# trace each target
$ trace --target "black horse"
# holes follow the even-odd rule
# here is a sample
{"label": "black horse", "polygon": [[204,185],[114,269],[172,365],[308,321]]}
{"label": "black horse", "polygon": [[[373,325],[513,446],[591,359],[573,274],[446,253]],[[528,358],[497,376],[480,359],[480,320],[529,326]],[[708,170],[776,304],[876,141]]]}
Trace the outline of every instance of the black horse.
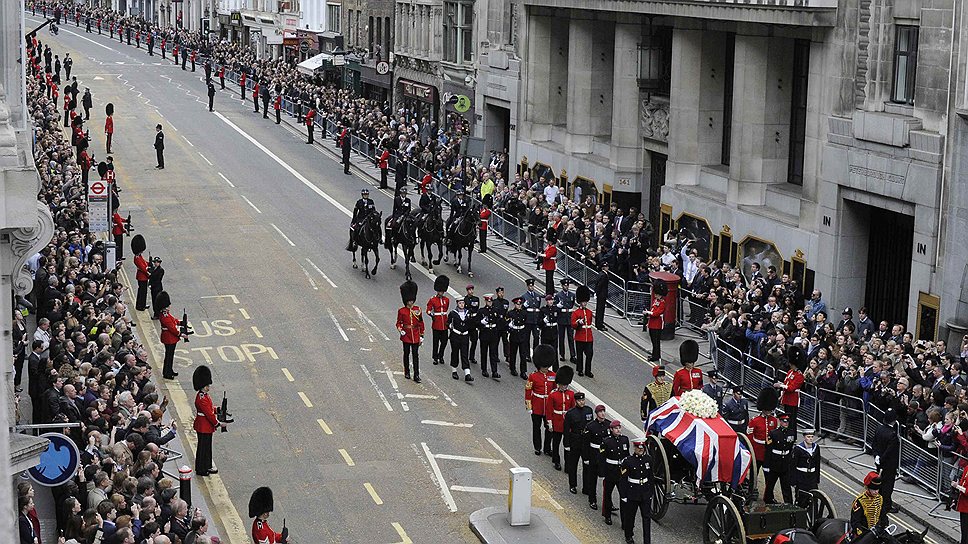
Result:
{"label": "black horse", "polygon": [[480,222],[480,214],[478,206],[468,206],[463,215],[451,224],[447,237],[446,252],[455,255],[455,264],[458,274],[462,273],[462,252],[467,249],[467,268],[469,277],[474,277],[472,269],[472,257],[474,244],[477,239]]}
{"label": "black horse", "polygon": [[[823,519],[812,532],[804,529],[787,529],[778,533],[769,539],[767,544],[778,544],[782,543],[797,544],[840,544],[845,541],[845,537],[848,526],[848,521],[840,519]],[[854,540],[851,544],[923,544],[927,529],[920,533],[913,531],[904,531],[893,534],[884,529],[875,528],[875,530],[865,533]]]}
{"label": "black horse", "polygon": [[[421,254],[421,265],[427,268],[430,273],[434,273],[434,266],[439,264],[444,253],[443,242],[445,232],[441,201],[439,197],[434,196],[432,202],[430,210],[418,224],[419,242]],[[433,246],[437,245],[437,259],[433,260]]]}
{"label": "black horse", "polygon": [[414,258],[417,241],[417,211],[413,211],[399,216],[392,225],[389,217],[385,228],[386,234],[385,248],[389,251],[391,260],[390,269],[396,269],[397,247],[402,246],[405,265],[405,275],[408,280],[412,279],[410,265]]}
{"label": "black horse", "polygon": [[[347,249],[353,253],[353,268],[358,269],[356,254],[356,250],[360,248],[364,274],[368,280],[372,275],[376,275],[380,260],[379,255],[379,247],[382,242],[382,213],[374,210],[369,213],[351,229],[351,236],[350,243]],[[368,254],[371,250],[375,257],[375,264],[371,272],[369,268],[369,258]]]}

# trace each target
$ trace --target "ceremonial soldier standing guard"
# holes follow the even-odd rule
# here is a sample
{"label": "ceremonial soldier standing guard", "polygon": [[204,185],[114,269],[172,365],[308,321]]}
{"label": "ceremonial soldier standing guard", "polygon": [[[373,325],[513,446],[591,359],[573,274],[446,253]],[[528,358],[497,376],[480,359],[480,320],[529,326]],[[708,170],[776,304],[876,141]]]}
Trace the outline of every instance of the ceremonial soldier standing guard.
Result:
{"label": "ceremonial soldier standing guard", "polygon": [[564,421],[566,413],[575,406],[574,392],[568,389],[574,375],[574,369],[569,366],[562,366],[555,374],[556,389],[549,394],[550,414],[548,423],[551,434],[551,456],[555,470],[561,470],[560,447],[564,431]]}
{"label": "ceremonial soldier standing guard", "polygon": [[486,254],[487,250],[487,235],[490,218],[492,214],[491,209],[493,205],[493,196],[489,194],[483,198],[483,204],[480,211],[479,240],[479,253]]}
{"label": "ceremonial soldier standing guard", "polygon": [[435,280],[434,285],[435,295],[428,300],[426,312],[430,317],[432,322],[432,361],[434,365],[444,364],[444,351],[447,345],[448,333],[447,319],[449,311],[449,300],[445,293],[449,286],[449,277],[440,274]]}
{"label": "ceremonial soldier standing guard", "polygon": [[773,416],[778,400],[776,392],[773,388],[763,388],[758,396],[756,406],[760,413],[749,422],[746,432],[752,443],[753,453],[759,467],[763,467],[768,434],[780,426],[777,418]]}
{"label": "ceremonial soldier standing guard", "polygon": [[701,390],[703,385],[703,378],[702,371],[693,367],[699,356],[697,341],[691,340],[686,340],[680,346],[680,360],[683,367],[676,372],[674,376],[672,388],[672,395],[677,397],[690,390]]}
{"label": "ceremonial soldier standing guard", "polygon": [[571,281],[568,277],[560,280],[561,290],[556,293],[554,297],[554,304],[558,310],[557,323],[557,327],[558,353],[560,361],[564,361],[565,349],[565,340],[567,340],[569,360],[573,365],[576,361],[576,353],[574,335],[574,329],[571,325],[571,315],[575,305],[575,294],[569,290]]}
{"label": "ceremonial soldier standing guard", "polygon": [[152,319],[159,319],[162,308],[155,300],[163,290],[163,280],[165,271],[162,265],[162,258],[154,256],[149,264],[149,278],[148,283],[150,291],[154,315]]}
{"label": "ceremonial soldier standing guard", "polygon": [[725,401],[720,412],[722,416],[730,427],[738,433],[746,433],[748,428],[749,418],[748,402],[743,397],[743,392],[741,386],[732,386],[732,396]]}
{"label": "ceremonial soldier standing guard", "polygon": [[459,379],[458,364],[463,368],[465,382],[475,381],[470,372],[468,353],[468,336],[471,326],[469,313],[465,306],[464,297],[456,297],[456,309],[450,311],[447,317],[447,325],[450,337],[452,376],[455,380]]}
{"label": "ceremonial soldier standing guard", "polygon": [[545,286],[547,295],[554,295],[554,276],[556,268],[557,253],[556,242],[556,231],[549,229],[545,236],[546,246],[541,256],[541,260],[540,267],[545,271]]}
{"label": "ceremonial soldier standing guard", "polygon": [[254,491],[250,498],[248,506],[249,517],[254,519],[252,527],[252,534],[255,544],[287,544],[288,536],[288,529],[284,526],[281,533],[275,533],[269,525],[268,520],[269,514],[274,510],[274,503],[271,489],[267,487],[260,487]]}
{"label": "ceremonial soldier standing guard", "polygon": [[[551,345],[554,349],[557,344],[557,321],[559,310],[554,304],[554,295],[549,294],[545,296],[546,304],[541,308],[540,317],[540,340],[542,344]],[[556,357],[552,368],[556,373],[558,369],[558,353],[556,349]]]}
{"label": "ceremonial soldier standing guard", "polygon": [[575,330],[574,336],[576,348],[576,371],[579,376],[595,377],[591,369],[594,352],[593,347],[593,313],[586,307],[591,295],[590,290],[583,285],[578,287],[576,295],[577,302],[579,307],[572,312],[570,318],[571,327]]}
{"label": "ceremonial soldier standing guard", "polygon": [[796,439],[796,435],[789,427],[790,416],[782,413],[779,417],[779,427],[769,433],[765,447],[764,471],[766,479],[764,497],[764,502],[768,504],[775,504],[774,488],[779,479],[782,495],[785,503],[789,504],[793,502],[789,471],[792,452]]}
{"label": "ceremonial soldier standing guard", "polygon": [[136,307],[136,311],[143,311],[147,309],[147,293],[148,289],[149,273],[148,263],[142,255],[146,248],[146,244],[145,240],[141,234],[136,234],[131,241],[131,249],[135,256],[133,260],[137,270],[136,275],[137,286]]}
{"label": "ceremonial soldier standing guard", "polygon": [[171,380],[176,378],[178,373],[173,370],[173,360],[175,347],[180,339],[187,339],[187,335],[183,334],[181,330],[181,321],[171,314],[169,310],[170,304],[170,298],[166,291],[162,291],[156,298],[154,303],[160,312],[161,336],[160,340],[164,345],[165,351],[163,369],[163,378]]}
{"label": "ceremonial soldier standing guard", "polygon": [[666,306],[665,297],[668,293],[668,286],[663,282],[658,280],[653,284],[652,293],[651,309],[645,311],[646,322],[643,328],[647,330],[651,341],[652,348],[650,358],[650,362],[656,362],[660,360],[661,356],[661,351],[660,346],[661,340],[661,336],[664,326],[664,317],[666,310]]}
{"label": "ceremonial soldier standing guard", "polygon": [[[493,295],[487,293],[484,297],[484,305],[479,312],[480,338],[480,362],[483,377],[491,377],[498,380],[501,376],[498,371],[499,358],[498,353],[498,344],[501,334],[503,318],[502,314],[493,303]],[[487,369],[490,362],[490,375]]]}
{"label": "ceremonial soldier standing guard", "polygon": [[415,383],[420,383],[419,366],[419,348],[422,344],[424,336],[424,327],[423,318],[419,307],[415,305],[417,293],[417,284],[411,281],[406,281],[400,288],[401,295],[404,306],[399,309],[396,322],[396,327],[400,334],[403,345],[403,355],[404,375],[406,379],[411,379],[410,366],[410,359],[413,358],[413,379]]}
{"label": "ceremonial soldier standing guard", "polygon": [[530,359],[528,341],[526,320],[527,320],[526,312],[523,307],[523,297],[516,297],[513,301],[514,307],[508,311],[507,318],[509,333],[509,345],[508,360],[510,368],[510,372],[512,376],[518,376],[518,372],[516,362],[517,356],[520,355],[520,374],[523,379],[527,379],[527,364]]}
{"label": "ceremonial soldier standing guard", "polygon": [[617,420],[613,420],[609,426],[609,436],[601,443],[600,452],[601,472],[604,478],[603,491],[602,514],[607,525],[612,525],[612,515],[614,510],[612,498],[614,488],[618,485],[620,478],[620,466],[622,462],[629,454],[629,438],[621,434],[621,423]]}
{"label": "ceremonial soldier standing guard", "polygon": [[788,371],[783,382],[775,382],[774,387],[781,390],[780,397],[780,403],[785,413],[791,416],[791,420],[790,424],[795,436],[796,432],[798,409],[800,399],[800,395],[799,391],[804,382],[804,376],[802,372],[802,367],[805,363],[799,349],[795,347],[790,347],[787,354],[788,360]]}
{"label": "ceremonial soldier standing guard", "polygon": [[808,492],[819,488],[820,476],[820,465],[821,459],[819,446],[815,441],[815,430],[806,428],[803,432],[803,440],[793,448],[793,463],[795,470],[791,479],[791,485],[796,489],[797,497],[802,492]]}
{"label": "ceremonial soldier standing guard", "polygon": [[586,425],[583,436],[583,486],[582,493],[588,496],[589,505],[592,510],[598,510],[597,497],[598,479],[600,475],[600,463],[604,463],[600,451],[602,442],[608,437],[611,421],[607,419],[604,405],[597,405],[595,409],[595,418]]}
{"label": "ceremonial soldier standing guard", "polygon": [[378,166],[381,173],[379,189],[388,189],[388,163],[390,155],[389,147],[385,147],[382,152],[378,160]]}
{"label": "ceremonial soldier standing guard", "polygon": [[551,436],[550,429],[545,431],[544,439],[542,442],[542,429],[546,427],[546,419],[550,412],[548,397],[554,387],[555,373],[550,371],[554,358],[554,350],[550,346],[540,345],[534,350],[533,359],[537,371],[530,374],[525,385],[525,403],[532,420],[532,437],[535,455],[547,454],[551,456]]}
{"label": "ceremonial soldier standing guard", "polygon": [[637,515],[641,514],[643,525],[643,544],[651,544],[651,501],[655,488],[652,479],[651,459],[646,450],[646,438],[640,438],[633,441],[633,453],[622,461],[620,468],[621,479],[619,485],[621,522],[627,544],[633,544],[634,528]]}
{"label": "ceremonial soldier standing guard", "polygon": [[206,476],[219,472],[213,462],[212,444],[213,434],[217,428],[224,428],[227,424],[218,420],[213,402],[209,394],[210,387],[213,382],[211,371],[207,366],[201,364],[193,373],[193,387],[197,392],[194,404],[196,413],[193,427],[198,437],[195,459],[195,474],[199,476]]}
{"label": "ceremonial soldier standing guard", "polygon": [[594,418],[592,409],[586,405],[585,394],[577,391],[574,395],[575,406],[565,414],[563,430],[565,466],[565,471],[568,475],[569,483],[569,489],[572,494],[577,494],[577,472],[579,461],[583,458],[584,440],[584,431],[586,426]]}
{"label": "ceremonial soldier standing guard", "polygon": [[654,379],[652,383],[647,384],[643,391],[640,408],[641,419],[647,423],[650,413],[661,405],[668,401],[671,395],[672,387],[671,383],[665,381],[666,372],[664,366],[661,364],[653,368],[652,372]]}
{"label": "ceremonial soldier standing guard", "polygon": [[112,217],[112,233],[116,249],[117,260],[123,260],[123,238],[126,231],[126,226],[124,220],[116,210]]}

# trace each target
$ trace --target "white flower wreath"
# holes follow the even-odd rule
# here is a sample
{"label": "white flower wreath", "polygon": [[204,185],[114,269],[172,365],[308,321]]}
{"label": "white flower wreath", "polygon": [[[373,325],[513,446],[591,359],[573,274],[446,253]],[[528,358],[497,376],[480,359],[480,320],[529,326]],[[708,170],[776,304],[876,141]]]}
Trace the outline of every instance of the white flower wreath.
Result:
{"label": "white flower wreath", "polygon": [[696,417],[703,418],[714,418],[718,413],[717,405],[714,399],[704,393],[700,390],[691,390],[681,394],[679,403],[682,409]]}

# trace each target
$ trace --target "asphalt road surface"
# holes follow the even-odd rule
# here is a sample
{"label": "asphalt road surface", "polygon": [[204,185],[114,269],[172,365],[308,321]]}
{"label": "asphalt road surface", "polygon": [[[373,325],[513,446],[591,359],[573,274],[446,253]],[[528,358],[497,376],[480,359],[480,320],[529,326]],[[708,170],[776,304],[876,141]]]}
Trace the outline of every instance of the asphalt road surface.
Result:
{"label": "asphalt road surface", "polygon": [[[177,315],[185,308],[197,333],[176,352],[177,381],[167,383],[183,428],[191,428],[191,369],[200,363],[212,366],[216,401],[225,390],[237,423],[215,437],[215,459],[221,474],[203,480],[213,512],[233,542],[243,542],[251,520],[245,518],[249,494],[260,485],[270,485],[275,493],[274,527],[285,517],[295,542],[448,542],[477,541],[467,526],[468,515],[479,508],[507,504],[508,469],[521,464],[534,470],[534,505],[554,511],[583,542],[621,542],[619,526],[607,527],[582,496],[569,494],[565,474],[554,470],[548,457],[533,456],[529,418],[523,403],[523,381],[502,370],[503,380],[483,379],[475,366],[473,385],[451,379],[449,366],[431,366],[429,340],[421,350],[423,384],[402,379],[401,347],[393,326],[403,271],[390,269],[385,250],[377,276],[368,281],[353,267],[346,246],[349,212],[367,181],[357,175],[345,175],[329,151],[305,144],[305,133],[253,114],[252,104],[225,90],[217,93],[214,113],[208,112],[202,65],[193,73],[134,48],[65,24],[56,38],[45,32],[39,37],[59,54],[70,51],[80,86],[92,89],[95,105],[89,125],[96,159],[104,159],[103,114],[107,101],[116,105],[114,146],[124,216],[129,210],[152,255],[164,258],[165,283]],[[645,355],[615,337],[596,332],[595,380],[580,379],[576,386],[608,404],[610,417],[620,414],[625,425],[639,430],[638,399],[651,374]],[[478,297],[504,284],[509,299],[524,291],[524,275],[490,256],[475,255],[473,281],[443,263],[438,268],[462,294],[467,281],[476,284]],[[699,542],[702,507],[672,505],[666,518],[652,527],[653,541],[673,544]],[[855,491],[826,474],[822,484],[843,516]],[[163,124],[167,142],[165,170],[155,170],[154,125]],[[422,305],[432,294],[432,277],[418,265],[414,268]],[[143,311],[138,319],[161,364],[155,325]],[[378,209],[390,213],[391,195],[370,188]],[[124,262],[127,276],[134,279],[131,260]]]}

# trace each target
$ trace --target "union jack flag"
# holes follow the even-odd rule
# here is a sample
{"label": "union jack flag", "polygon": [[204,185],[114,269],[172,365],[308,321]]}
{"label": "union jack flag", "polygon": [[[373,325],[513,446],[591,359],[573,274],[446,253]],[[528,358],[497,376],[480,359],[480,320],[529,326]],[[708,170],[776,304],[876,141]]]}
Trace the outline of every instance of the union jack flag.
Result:
{"label": "union jack flag", "polygon": [[647,432],[661,436],[673,443],[686,460],[696,468],[696,477],[701,482],[729,482],[734,489],[744,482],[749,472],[751,460],[751,453],[739,439],[736,432],[718,415],[714,418],[698,418],[681,408],[678,397],[672,397],[651,413],[646,428]]}

